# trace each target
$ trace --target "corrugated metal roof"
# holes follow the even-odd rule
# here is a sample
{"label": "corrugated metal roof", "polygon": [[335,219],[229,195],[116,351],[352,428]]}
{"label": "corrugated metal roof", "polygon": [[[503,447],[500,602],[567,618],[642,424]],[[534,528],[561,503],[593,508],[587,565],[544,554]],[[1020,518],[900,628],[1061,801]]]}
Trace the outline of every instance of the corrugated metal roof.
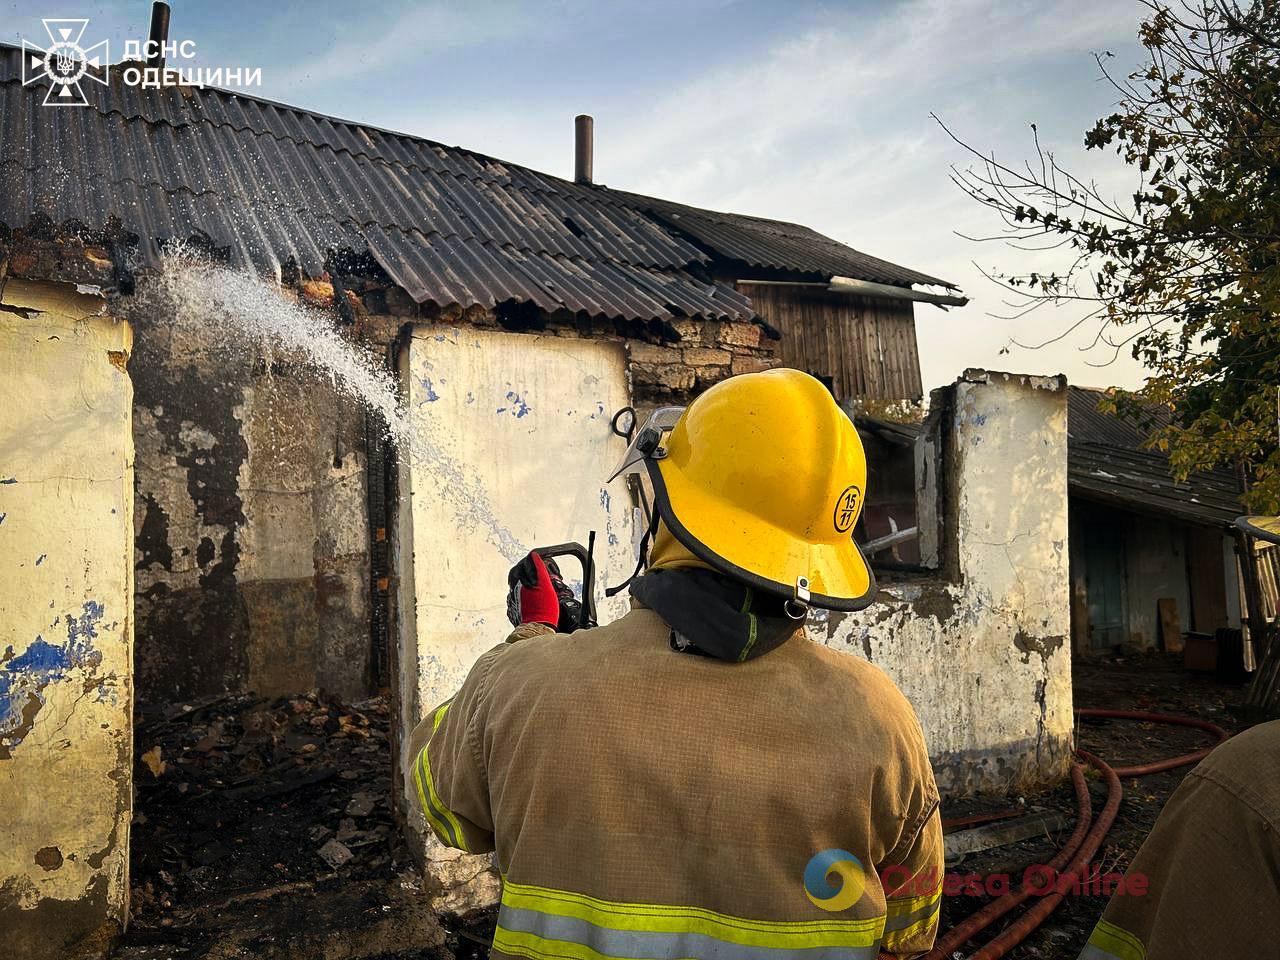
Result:
{"label": "corrugated metal roof", "polygon": [[722,257],[759,268],[802,273],[822,281],[838,276],[908,287],[914,284],[934,285],[957,289],[955,284],[863,253],[802,225],[730,213],[712,211],[635,194],[625,194],[628,201]]}
{"label": "corrugated metal roof", "polygon": [[1098,402],[1104,395],[1101,391],[1070,387],[1068,410],[1068,458],[1069,488],[1073,494],[1130,507],[1137,512],[1169,516],[1192,523],[1229,527],[1242,510],[1239,483],[1232,471],[1222,470],[1192,474],[1184,483],[1174,480],[1167,455],[1141,448],[1153,431],[1171,421],[1169,411],[1154,407],[1149,408],[1149,416],[1139,423],[1098,411]]}
{"label": "corrugated metal roof", "polygon": [[580,185],[464,150],[220,90],[171,87],[147,90],[124,86],[117,68],[108,87],[89,84],[90,108],[41,108],[45,83],[20,86],[20,49],[0,43],[0,222],[17,229],[43,214],[59,224],[79,222],[94,230],[117,216],[127,231],[138,235],[144,264],[155,265],[162,242],[202,235],[228,252],[233,263],[275,273],[291,258],[310,276],[323,272],[329,250],[369,251],[392,278],[421,302],[491,306],[510,298],[600,316],[647,319],[693,316],[746,319],[754,314],[749,298],[728,286],[705,281],[705,265],[718,258],[804,274],[840,274],[894,284],[942,282],[863,255],[803,227],[706,211],[594,186]]}

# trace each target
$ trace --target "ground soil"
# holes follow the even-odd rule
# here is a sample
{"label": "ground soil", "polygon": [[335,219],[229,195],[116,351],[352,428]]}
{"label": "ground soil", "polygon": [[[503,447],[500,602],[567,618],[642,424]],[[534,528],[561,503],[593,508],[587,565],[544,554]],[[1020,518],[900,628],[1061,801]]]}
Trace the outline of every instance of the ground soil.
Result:
{"label": "ground soil", "polygon": [[125,960],[359,960],[448,960],[476,956],[468,928],[447,929],[426,909],[418,875],[392,821],[389,710],[384,698],[352,704],[313,695],[271,700],[245,696],[144,708],[137,718],[131,924],[112,956]]}
{"label": "ground soil", "polygon": [[[1240,710],[1246,687],[1217,680],[1213,675],[1185,671],[1179,658],[1152,655],[1106,658],[1073,664],[1075,706],[1168,713],[1207,719],[1234,734],[1248,725]],[[1115,766],[1134,765],[1190,752],[1211,743],[1211,736],[1199,730],[1123,720],[1083,719],[1077,726],[1076,744]],[[1151,830],[1165,802],[1192,767],[1188,766],[1155,775],[1121,779],[1124,792],[1118,815],[1094,861],[1103,872],[1123,872]],[[1047,863],[1061,848],[1074,826],[1076,805],[1073,787],[1068,783],[1044,793],[1020,798],[1028,809],[1065,813],[1066,825],[1054,833],[970,856],[948,869],[961,874],[1010,874],[1015,888],[1027,865]],[[1075,960],[1109,899],[1107,895],[1083,893],[1069,896],[1026,940],[1005,955],[1012,960]],[[992,898],[984,895],[963,895],[944,898],[941,927],[945,930],[976,911]],[[943,815],[949,817],[1011,808],[1010,797],[992,797],[947,805]],[[991,939],[1027,908],[1020,907],[953,956],[964,957]],[[1095,817],[1106,800],[1106,787],[1100,777],[1088,776]]]}
{"label": "ground soil", "polygon": [[[390,711],[384,698],[350,704],[314,695],[271,700],[243,697],[144,708],[137,717],[131,925],[111,956],[124,960],[479,960],[492,933],[493,914],[442,922],[424,908],[420,881],[391,817]],[[1234,733],[1245,726],[1235,712],[1244,688],[1185,671],[1175,659],[1153,656],[1104,659],[1075,665],[1075,704],[1176,713],[1210,719]],[[1016,802],[1027,810],[1066,813],[1061,831],[973,855],[950,869],[965,874],[1009,873],[1017,880],[1027,865],[1049,861],[1071,831],[1075,796],[1068,784],[1036,795],[989,797],[946,805],[944,817],[1009,809]],[[1115,765],[1144,762],[1193,750],[1206,742],[1200,731],[1121,721],[1081,723],[1077,743]],[[1162,806],[1190,767],[1126,782],[1118,817],[1096,859],[1107,870],[1123,871],[1154,823]],[[1035,933],[1008,955],[1016,960],[1076,957],[1106,903],[1106,896],[1070,896]],[[985,904],[985,896],[961,895],[944,899],[942,927],[947,928]],[[1105,786],[1094,777],[1090,785],[1096,812],[1105,800]],[[998,924],[969,951],[999,931]]]}

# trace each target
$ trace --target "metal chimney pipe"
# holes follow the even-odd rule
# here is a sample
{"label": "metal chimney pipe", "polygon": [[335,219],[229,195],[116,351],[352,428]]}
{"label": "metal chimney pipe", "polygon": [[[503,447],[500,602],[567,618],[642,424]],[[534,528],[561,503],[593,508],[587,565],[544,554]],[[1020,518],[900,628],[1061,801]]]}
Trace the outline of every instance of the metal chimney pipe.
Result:
{"label": "metal chimney pipe", "polygon": [[575,117],[575,172],[574,179],[576,183],[585,184],[593,184],[593,118],[586,114]]}
{"label": "metal chimney pipe", "polygon": [[169,4],[160,0],[153,3],[148,48],[150,52],[146,62],[147,67],[160,69],[164,68],[165,60],[163,46],[168,41],[170,18],[170,9]]}

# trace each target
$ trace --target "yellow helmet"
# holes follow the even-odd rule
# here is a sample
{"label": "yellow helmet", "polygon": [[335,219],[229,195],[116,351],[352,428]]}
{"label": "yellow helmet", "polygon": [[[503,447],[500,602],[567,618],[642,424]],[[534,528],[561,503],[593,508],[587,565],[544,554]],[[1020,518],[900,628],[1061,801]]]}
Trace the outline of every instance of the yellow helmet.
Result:
{"label": "yellow helmet", "polygon": [[847,611],[865,608],[876,595],[874,576],[851,535],[865,499],[866,457],[854,425],[818,380],[795,369],[777,369],[733,377],[713,386],[684,408],[658,409],[636,436],[614,477],[643,461],[653,487],[656,515],[695,557],[725,574],[801,605]]}

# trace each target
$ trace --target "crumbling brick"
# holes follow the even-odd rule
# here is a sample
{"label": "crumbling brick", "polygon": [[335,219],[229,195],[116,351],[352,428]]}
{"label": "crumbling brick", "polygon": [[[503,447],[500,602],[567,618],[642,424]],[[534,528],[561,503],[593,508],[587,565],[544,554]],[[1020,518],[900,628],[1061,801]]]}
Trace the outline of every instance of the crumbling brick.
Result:
{"label": "crumbling brick", "polygon": [[676,332],[679,333],[682,340],[695,341],[701,341],[703,337],[702,329],[695,321],[687,319],[675,319],[671,325]]}
{"label": "crumbling brick", "polygon": [[731,368],[731,373],[736,376],[741,374],[758,372],[776,367],[780,364],[780,358],[743,355],[733,357]]}
{"label": "crumbling brick", "polygon": [[761,327],[752,323],[741,323],[734,322],[721,324],[718,340],[721,344],[734,346],[755,347],[760,346],[761,336],[763,331]]}
{"label": "crumbling brick", "polygon": [[689,367],[678,364],[656,364],[632,363],[633,379],[637,386],[655,387],[659,391],[674,392],[683,392],[693,388],[695,381],[695,371]]}
{"label": "crumbling brick", "polygon": [[316,307],[327,307],[333,305],[334,289],[330,282],[322,280],[304,280],[301,286],[301,295],[306,302]]}
{"label": "crumbling brick", "polygon": [[695,366],[702,366],[713,365],[728,366],[733,358],[729,351],[721,349],[703,348],[685,348],[683,352],[683,358],[686,363]]}
{"label": "crumbling brick", "polygon": [[492,326],[496,324],[496,319],[491,310],[481,305],[470,305],[462,311],[462,319],[464,323],[476,326]]}
{"label": "crumbling brick", "polygon": [[677,363],[681,360],[681,351],[677,348],[664,347],[637,341],[631,341],[628,346],[630,359],[634,363],[666,364]]}
{"label": "crumbling brick", "polygon": [[698,390],[702,390],[730,376],[730,367],[721,365],[714,366],[703,366],[695,369],[695,385]]}

